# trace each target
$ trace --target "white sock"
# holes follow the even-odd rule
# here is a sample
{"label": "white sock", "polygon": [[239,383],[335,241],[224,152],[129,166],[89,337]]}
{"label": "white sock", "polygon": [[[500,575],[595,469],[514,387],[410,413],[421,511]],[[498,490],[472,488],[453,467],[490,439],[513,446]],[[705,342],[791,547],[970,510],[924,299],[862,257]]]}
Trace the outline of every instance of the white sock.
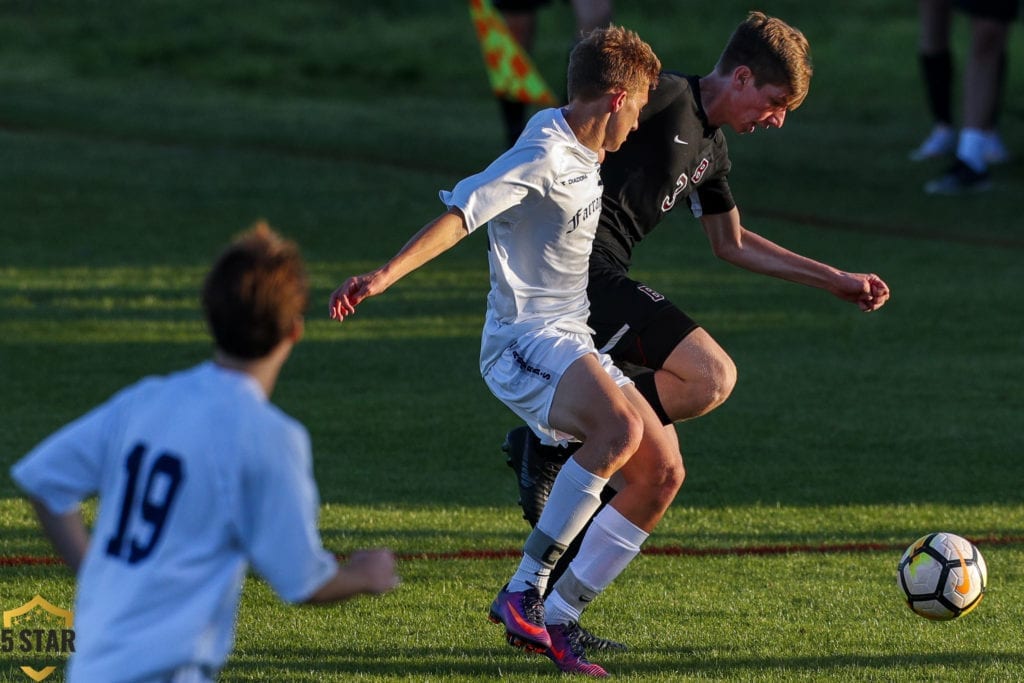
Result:
{"label": "white sock", "polygon": [[545,602],[546,622],[551,624],[577,622],[582,612],[628,565],[640,551],[641,546],[650,534],[637,527],[609,504],[594,519],[582,543],[579,553],[559,580]]}
{"label": "white sock", "polygon": [[550,572],[565,549],[582,529],[600,505],[600,494],[608,480],[588,471],[578,464],[574,458],[570,458],[561,469],[554,482],[547,502],[535,528],[526,541],[523,559],[509,583],[509,591],[522,591],[532,586],[543,594]]}
{"label": "white sock", "polygon": [[965,128],[960,131],[957,148],[957,157],[977,172],[981,173],[987,170],[987,164],[985,160],[985,155],[988,145],[988,134],[981,129]]}

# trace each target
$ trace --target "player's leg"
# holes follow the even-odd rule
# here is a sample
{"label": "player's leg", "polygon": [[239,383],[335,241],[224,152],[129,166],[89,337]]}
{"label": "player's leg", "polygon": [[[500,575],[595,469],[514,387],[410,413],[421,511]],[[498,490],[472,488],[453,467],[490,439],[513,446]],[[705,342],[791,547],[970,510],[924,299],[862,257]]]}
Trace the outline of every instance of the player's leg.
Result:
{"label": "player's leg", "polygon": [[[677,433],[672,425],[663,425],[649,405],[633,384],[625,384],[619,390],[635,411],[634,416],[640,422],[639,442],[628,450],[624,449],[625,457],[618,460],[614,470],[606,470],[609,479],[617,472],[624,484],[609,505],[648,534],[654,529],[674,499],[683,481],[684,471]],[[596,455],[590,462],[604,462],[598,454],[602,451],[591,451],[591,438],[585,434],[583,438],[584,444],[571,459],[585,464],[584,454]]]}
{"label": "player's leg", "polygon": [[[573,443],[566,446],[544,446],[529,427],[523,425],[510,431],[502,447],[506,454],[507,462],[517,474],[520,494],[519,503],[523,511],[523,516],[531,527],[535,526],[546,503],[555,478],[562,466],[581,444]],[[599,636],[579,625],[571,637],[574,645],[589,651],[624,650],[628,649],[624,643]],[[589,521],[581,532],[574,538],[552,570],[543,598],[548,595],[555,584],[576,556],[590,523]],[[612,499],[622,485],[616,474],[601,491],[598,512]]]}
{"label": "player's leg", "polygon": [[[635,380],[638,390],[648,399],[664,425],[706,414],[726,400],[736,382],[736,368],[731,359],[709,334],[665,296],[644,283],[630,279],[624,273],[592,268],[588,293],[591,303],[590,325],[595,331],[595,344],[614,359]],[[654,371],[654,376],[642,371],[646,368]]]}
{"label": "player's leg", "polygon": [[[510,644],[528,649],[543,650],[551,645],[543,621],[543,606],[539,596],[545,591],[551,569],[600,504],[600,494],[610,475],[628,460],[641,442],[643,423],[632,405],[617,387],[629,381],[605,358],[599,359],[586,335],[556,339],[524,339],[488,371],[484,378],[506,404],[550,438],[576,437],[586,444],[562,467],[554,481],[547,504],[525,544],[523,557],[517,570],[492,604],[490,619],[504,624]],[[544,368],[540,374],[522,370],[524,365],[531,369]]]}
{"label": "player's leg", "polygon": [[571,0],[577,26],[576,39],[586,36],[594,29],[607,26],[612,22],[613,4],[612,0]]}
{"label": "player's leg", "polygon": [[953,64],[950,43],[952,15],[951,0],[918,0],[919,27],[918,46],[918,60],[927,103],[933,126],[925,140],[908,155],[913,162],[949,155],[956,149],[956,131],[953,125],[952,107]]}
{"label": "player's leg", "polygon": [[[624,337],[624,342],[617,347],[619,363],[634,381],[636,388],[675,439],[673,423],[704,415],[723,403],[731,393],[736,381],[737,373],[734,362],[708,333],[672,305],[656,318],[660,324],[650,324],[638,335]],[[551,574],[556,578],[561,575],[575,556],[577,548],[570,545]],[[639,361],[637,349],[646,350],[648,361],[661,364],[656,371],[625,361],[624,356]],[[534,462],[544,461],[546,475],[558,470],[556,464],[539,451]],[[532,510],[543,509],[543,502],[538,495],[525,497]],[[531,491],[537,495],[543,487],[543,477],[537,477],[538,485]],[[621,485],[614,480],[607,488],[617,488]]]}
{"label": "player's leg", "polygon": [[546,653],[561,670],[588,673],[587,667],[595,666],[585,660],[585,649],[579,642],[579,619],[585,608],[620,575],[634,558],[675,497],[684,479],[684,470],[674,426],[664,426],[633,386],[625,386],[623,392],[637,408],[644,424],[643,438],[635,453],[618,472],[624,483],[620,491],[593,519],[585,534],[577,556],[556,584],[545,602],[546,619],[550,636],[555,646]]}
{"label": "player's leg", "polygon": [[[592,304],[590,323],[596,331],[595,340],[634,381],[638,390],[665,425],[705,414],[725,401],[736,382],[736,368],[731,359],[710,335],[665,297],[648,286],[616,273],[597,271],[592,273],[588,291]],[[561,464],[569,455],[562,449],[544,446],[525,428],[518,428],[509,433],[507,443],[517,446],[506,450],[509,463],[516,473],[525,518],[533,525],[544,507],[547,492]],[[559,575],[574,557],[574,547],[570,545],[552,574]]]}
{"label": "player's leg", "polygon": [[[551,537],[557,541],[559,555],[583,527],[600,504],[600,492],[613,474],[627,463],[642,442],[645,423],[633,404],[619,388],[618,381],[632,387],[620,373],[614,380],[603,367],[596,353],[578,358],[562,376],[554,393],[549,412],[548,423],[560,432],[576,436],[583,443],[559,470],[547,502],[531,535],[537,538]],[[567,473],[582,481],[589,481],[588,474],[601,485],[588,502],[588,515],[582,519],[574,519],[577,507],[570,495],[563,492],[569,488]],[[547,571],[539,578],[544,582],[549,575]]]}
{"label": "player's leg", "polygon": [[[597,331],[596,340],[612,353],[636,383],[637,389],[645,398],[663,424],[705,413],[725,400],[735,381],[735,367],[721,348],[692,320],[656,291],[619,273],[592,272],[589,293],[592,304],[591,323]],[[525,518],[533,527],[539,518],[556,475],[571,453],[560,447],[544,446],[527,427],[519,427],[508,433],[505,449],[509,464],[516,473]],[[579,543],[568,546],[551,571],[552,582],[560,577],[577,554]],[[619,643],[595,636],[582,629],[581,638],[588,647],[600,649],[625,647]],[[623,486],[613,481],[601,494],[606,501]],[[659,392],[663,392],[674,416],[666,415]],[[644,362],[664,370],[660,382],[651,368],[643,367]],[[679,408],[680,403],[691,405],[690,409]]]}
{"label": "player's leg", "polygon": [[1006,50],[1004,45],[1004,50],[999,60],[996,90],[992,114],[985,136],[985,150],[984,154],[986,162],[990,165],[998,165],[1007,163],[1011,159],[1012,155],[1010,151],[1006,146],[999,131],[999,124],[1004,104],[1005,90],[1008,68],[1008,59]]}
{"label": "player's leg", "polygon": [[1000,90],[1000,74],[1011,23],[1017,16],[1017,2],[990,3],[960,3],[961,7],[971,15],[971,45],[964,75],[964,119],[956,147],[956,159],[943,175],[925,184],[925,191],[930,194],[955,194],[988,190],[991,186],[988,157],[994,135],[992,127]]}
{"label": "player's leg", "polygon": [[[675,346],[654,374],[657,398],[665,415],[673,422],[683,421],[704,415],[721,405],[731,394],[737,379],[737,369],[731,358],[704,329],[698,327],[677,342]],[[658,330],[651,330],[648,336],[658,334]]]}
{"label": "player's leg", "polygon": [[972,35],[970,52],[964,75],[964,123],[956,155],[979,171],[987,170],[987,135],[993,131],[993,123],[996,119],[1005,61],[1005,49],[1010,31],[1010,24],[1000,20],[978,17],[972,20],[971,31]]}
{"label": "player's leg", "polygon": [[[723,403],[731,393],[736,381],[737,373],[735,365],[728,355],[706,331],[698,327],[691,330],[680,312],[676,319],[660,327],[652,325],[629,344],[638,348],[657,349],[670,346],[672,340],[679,339],[666,357],[661,351],[654,359],[665,357],[657,371],[625,361],[620,361],[627,374],[633,379],[639,392],[652,407],[663,425],[704,415]],[[526,520],[534,525],[544,505],[553,477],[568,456],[567,450],[560,447],[545,447],[525,428],[517,428],[509,433],[509,442],[517,447],[508,450],[510,463],[519,474],[520,502]],[[559,574],[574,555],[571,545],[553,573]]]}

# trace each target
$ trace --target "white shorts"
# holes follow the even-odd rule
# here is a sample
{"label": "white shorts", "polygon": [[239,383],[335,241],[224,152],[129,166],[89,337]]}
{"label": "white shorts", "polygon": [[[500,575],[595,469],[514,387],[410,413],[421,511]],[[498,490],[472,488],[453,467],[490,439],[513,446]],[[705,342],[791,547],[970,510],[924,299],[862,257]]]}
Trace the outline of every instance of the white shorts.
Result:
{"label": "white shorts", "polygon": [[482,375],[490,391],[518,416],[548,445],[560,445],[577,440],[574,436],[553,428],[548,422],[550,409],[557,386],[563,374],[573,362],[588,354],[596,355],[603,369],[619,387],[629,384],[633,381],[623,374],[608,355],[597,352],[590,333],[571,333],[550,328],[542,328],[525,333],[508,345],[500,356]]}

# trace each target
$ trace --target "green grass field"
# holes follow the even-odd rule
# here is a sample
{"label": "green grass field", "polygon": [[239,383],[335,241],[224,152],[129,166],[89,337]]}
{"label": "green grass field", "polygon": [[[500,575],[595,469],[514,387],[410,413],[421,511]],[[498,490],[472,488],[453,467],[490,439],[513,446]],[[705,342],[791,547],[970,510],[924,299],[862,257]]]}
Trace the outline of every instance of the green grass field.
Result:
{"label": "green grass field", "polygon": [[[473,237],[336,326],[326,316],[327,295],[344,277],[380,263],[442,208],[435,195],[500,152],[502,134],[464,2],[453,0],[378,0],[372,3],[160,0],[120,3],[0,2],[0,465],[4,470],[48,433],[143,374],[167,372],[203,360],[209,353],[196,295],[205,268],[230,236],[262,217],[303,246],[315,284],[306,337],[287,366],[274,400],[307,425],[313,438],[325,543],[336,553],[383,544],[400,553],[403,586],[390,595],[323,609],[285,607],[259,579],[245,585],[235,652],[220,678],[225,681],[413,681],[556,680],[551,663],[513,651],[485,617],[491,598],[512,570],[527,527],[519,517],[514,480],[497,447],[515,418],[488,393],[477,373],[478,338],[488,281],[482,236]],[[623,680],[823,681],[1021,680],[1024,676],[1024,516],[1020,386],[1024,380],[1024,246],[1018,194],[1024,186],[1024,73],[1013,60],[1002,128],[1018,159],[997,170],[992,193],[962,199],[926,198],[919,188],[942,164],[910,165],[905,156],[928,128],[917,71],[914,5],[867,0],[842,8],[788,0],[765,0],[760,7],[803,28],[813,45],[816,71],[809,98],[781,130],[729,138],[735,167],[731,181],[747,226],[796,251],[850,270],[879,272],[894,295],[884,310],[868,316],[821,292],[746,273],[714,259],[696,221],[677,211],[639,252],[635,271],[699,320],[735,358],[741,378],[730,401],[710,415],[679,427],[689,479],[645,553],[587,612],[586,626],[632,645],[628,653],[591,657]],[[903,607],[893,579],[901,548],[933,529],[977,538],[991,570],[988,596],[975,613],[956,623],[928,623]],[[620,2],[617,20],[647,37],[668,68],[706,74],[749,2],[704,3]],[[7,475],[0,478],[0,609],[13,609],[38,594],[70,608],[74,584],[63,566],[21,562],[53,555]],[[558,1],[543,13],[537,64],[557,90],[571,27],[570,10]],[[27,681],[19,665],[44,666],[46,658],[0,652],[0,681]]]}

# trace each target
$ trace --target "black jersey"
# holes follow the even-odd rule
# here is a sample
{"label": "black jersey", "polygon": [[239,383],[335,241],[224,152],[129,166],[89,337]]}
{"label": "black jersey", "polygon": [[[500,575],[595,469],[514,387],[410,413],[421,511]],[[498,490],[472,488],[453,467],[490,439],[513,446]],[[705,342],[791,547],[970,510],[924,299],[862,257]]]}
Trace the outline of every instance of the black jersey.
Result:
{"label": "black jersey", "polygon": [[604,188],[601,217],[594,243],[591,268],[607,265],[628,271],[633,247],[654,229],[665,214],[679,203],[685,201],[697,215],[725,213],[735,206],[727,180],[731,166],[724,134],[719,128],[710,127],[700,100],[698,77],[664,72],[641,114],[639,128],[630,135],[619,150],[606,156],[601,171]]}

